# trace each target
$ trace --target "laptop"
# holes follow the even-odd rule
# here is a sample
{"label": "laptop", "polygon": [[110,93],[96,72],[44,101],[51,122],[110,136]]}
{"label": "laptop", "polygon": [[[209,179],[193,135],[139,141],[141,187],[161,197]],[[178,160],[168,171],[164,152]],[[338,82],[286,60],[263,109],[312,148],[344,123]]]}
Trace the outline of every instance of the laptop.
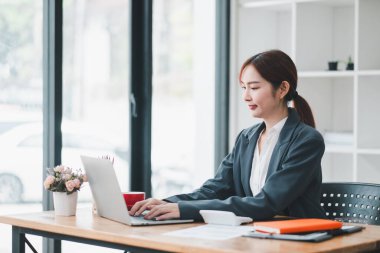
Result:
{"label": "laptop", "polygon": [[188,220],[172,219],[156,221],[158,220],[146,220],[141,216],[138,217],[130,216],[125,202],[120,188],[112,162],[110,160],[85,156],[80,156],[89,182],[89,184],[92,194],[97,207],[97,212],[99,216],[128,225],[135,226],[151,225],[172,224],[193,222],[195,220]]}

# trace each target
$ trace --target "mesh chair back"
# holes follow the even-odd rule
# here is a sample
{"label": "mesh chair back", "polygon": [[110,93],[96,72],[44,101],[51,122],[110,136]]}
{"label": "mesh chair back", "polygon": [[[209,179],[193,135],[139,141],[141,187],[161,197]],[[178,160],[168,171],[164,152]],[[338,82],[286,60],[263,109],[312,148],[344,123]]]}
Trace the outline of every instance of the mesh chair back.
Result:
{"label": "mesh chair back", "polygon": [[376,225],[380,225],[380,185],[376,184],[358,183],[322,183],[321,202],[321,206],[325,209],[327,218],[345,222],[360,223]]}

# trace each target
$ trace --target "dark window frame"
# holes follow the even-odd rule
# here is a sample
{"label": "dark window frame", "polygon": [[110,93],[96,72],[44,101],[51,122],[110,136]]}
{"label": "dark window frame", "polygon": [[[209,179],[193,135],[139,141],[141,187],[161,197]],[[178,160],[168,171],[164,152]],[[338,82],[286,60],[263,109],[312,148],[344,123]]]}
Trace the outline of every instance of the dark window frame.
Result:
{"label": "dark window frame", "polygon": [[[43,159],[42,178],[46,176],[45,168],[52,167],[61,163],[62,136],[60,128],[62,119],[62,65],[63,13],[62,0],[44,0],[43,3]],[[61,252],[61,241],[49,239],[43,238],[43,252]],[[43,189],[43,210],[53,210],[52,193]]]}
{"label": "dark window frame", "polygon": [[131,71],[130,86],[130,132],[129,136],[130,158],[130,183],[132,191],[144,191],[147,197],[151,197],[151,127],[152,105],[152,15],[153,1],[149,0],[131,0],[131,24],[131,41],[130,45],[131,61],[130,67]]}
{"label": "dark window frame", "polygon": [[215,173],[218,168],[218,166],[229,151],[229,120],[230,72],[230,20],[231,4],[230,0],[216,0],[216,30],[215,41],[216,45],[215,62],[215,147],[214,145],[215,155],[214,161],[215,167]]}

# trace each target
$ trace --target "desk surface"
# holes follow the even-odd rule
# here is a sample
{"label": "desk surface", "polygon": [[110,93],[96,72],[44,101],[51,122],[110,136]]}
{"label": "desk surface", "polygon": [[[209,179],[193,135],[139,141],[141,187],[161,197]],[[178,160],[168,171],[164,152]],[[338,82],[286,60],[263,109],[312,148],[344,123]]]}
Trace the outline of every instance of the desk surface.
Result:
{"label": "desk surface", "polygon": [[155,249],[164,251],[185,252],[286,252],[356,252],[380,248],[380,226],[365,225],[365,229],[363,231],[349,235],[339,236],[327,241],[319,243],[296,242],[275,240],[247,238],[239,237],[223,241],[188,238],[172,237],[163,235],[163,233],[196,226],[203,225],[203,223],[132,227],[93,215],[90,210],[78,210],[76,216],[67,217],[55,216],[53,211],[34,213],[0,216],[0,223],[48,232],[58,233],[64,235],[68,235],[114,243],[124,244],[132,246]]}

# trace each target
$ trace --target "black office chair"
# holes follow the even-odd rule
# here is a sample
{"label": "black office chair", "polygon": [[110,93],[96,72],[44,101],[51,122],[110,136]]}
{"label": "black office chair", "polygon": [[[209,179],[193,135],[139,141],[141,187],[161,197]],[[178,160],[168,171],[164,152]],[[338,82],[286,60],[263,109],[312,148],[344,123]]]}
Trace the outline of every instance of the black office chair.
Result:
{"label": "black office chair", "polygon": [[321,200],[321,205],[326,212],[327,218],[345,222],[360,223],[374,225],[380,225],[380,184],[356,183],[322,183]]}

